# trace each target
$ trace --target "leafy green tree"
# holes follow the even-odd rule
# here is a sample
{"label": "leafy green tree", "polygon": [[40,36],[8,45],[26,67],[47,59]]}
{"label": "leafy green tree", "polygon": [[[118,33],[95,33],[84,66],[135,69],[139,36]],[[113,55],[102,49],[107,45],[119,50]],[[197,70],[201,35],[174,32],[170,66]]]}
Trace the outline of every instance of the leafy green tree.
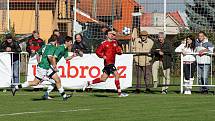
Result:
{"label": "leafy green tree", "polygon": [[195,0],[189,1],[191,0],[186,0],[185,3],[186,9],[186,13],[188,17],[188,23],[191,30],[195,32],[202,30],[208,32],[214,32],[215,28],[215,1],[213,0]]}

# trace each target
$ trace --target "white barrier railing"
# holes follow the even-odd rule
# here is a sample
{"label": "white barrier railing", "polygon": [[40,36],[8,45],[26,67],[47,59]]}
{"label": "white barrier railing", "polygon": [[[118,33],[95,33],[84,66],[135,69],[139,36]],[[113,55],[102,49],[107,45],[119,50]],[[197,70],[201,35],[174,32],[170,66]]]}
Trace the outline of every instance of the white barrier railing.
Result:
{"label": "white barrier railing", "polygon": [[[20,83],[21,77],[21,64],[22,60],[21,55],[25,55],[25,57],[24,62],[25,60],[24,64],[27,64],[28,62],[28,53],[26,52],[1,52],[5,54],[10,54],[11,56],[11,85],[18,85]],[[14,54],[18,54],[18,81],[17,83],[15,79],[14,81],[14,61],[13,60]],[[27,71],[28,69],[27,65],[24,66],[26,67],[25,70],[26,74],[24,75],[27,75]],[[25,76],[25,80],[27,80],[27,76]]]}
{"label": "white barrier railing", "polygon": [[[186,86],[195,87],[215,87],[215,85],[213,85],[213,60],[212,62],[214,53],[204,53],[203,55],[211,56],[210,57],[210,69],[208,73],[210,72],[210,75],[207,76],[210,77],[210,83],[206,84],[206,82],[205,78],[203,78],[204,80],[204,84],[199,84],[198,66],[199,66],[197,59],[196,62],[196,77],[194,81],[194,83],[196,79],[196,83],[190,84],[188,85],[184,84],[185,77],[184,76],[184,63],[183,56],[185,55],[181,54],[181,58],[180,56],[181,60],[181,85],[180,83],[181,93],[185,92],[184,91],[184,87]],[[204,68],[203,71],[203,77],[204,77],[206,73],[205,70],[205,65],[207,64],[203,63],[202,64]],[[199,54],[200,53],[186,53],[186,55],[193,55],[195,56]],[[190,75],[191,73],[191,68],[190,70]],[[209,83],[209,80],[208,81]]]}

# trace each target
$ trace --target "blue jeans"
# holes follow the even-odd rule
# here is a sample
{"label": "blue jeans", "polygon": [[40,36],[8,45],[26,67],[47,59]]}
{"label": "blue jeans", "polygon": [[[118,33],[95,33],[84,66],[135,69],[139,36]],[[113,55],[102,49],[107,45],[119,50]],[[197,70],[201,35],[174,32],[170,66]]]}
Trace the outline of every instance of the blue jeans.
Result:
{"label": "blue jeans", "polygon": [[[202,85],[208,85],[208,77],[210,68],[210,64],[198,64],[198,83]],[[208,89],[209,88],[204,86],[199,89],[202,91],[207,91]]]}
{"label": "blue jeans", "polygon": [[13,63],[13,83],[19,83],[19,60],[15,61]]}

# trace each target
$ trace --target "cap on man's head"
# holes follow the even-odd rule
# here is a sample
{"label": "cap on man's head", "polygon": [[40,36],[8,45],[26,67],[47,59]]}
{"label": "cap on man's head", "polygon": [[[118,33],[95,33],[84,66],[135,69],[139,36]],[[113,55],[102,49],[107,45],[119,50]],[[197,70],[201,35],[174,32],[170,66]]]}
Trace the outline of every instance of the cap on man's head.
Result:
{"label": "cap on man's head", "polygon": [[142,36],[148,36],[148,32],[146,31],[141,31],[139,35]]}
{"label": "cap on man's head", "polygon": [[6,34],[6,37],[4,38],[8,39],[12,39],[12,35],[10,34]]}

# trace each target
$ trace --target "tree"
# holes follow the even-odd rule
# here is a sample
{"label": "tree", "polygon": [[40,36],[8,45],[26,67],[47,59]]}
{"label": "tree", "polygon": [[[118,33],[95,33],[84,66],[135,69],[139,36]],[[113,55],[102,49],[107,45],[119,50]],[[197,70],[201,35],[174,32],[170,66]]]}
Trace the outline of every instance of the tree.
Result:
{"label": "tree", "polygon": [[215,30],[215,1],[213,0],[192,0],[192,2],[186,0],[185,4],[186,8],[186,13],[188,17],[188,23],[190,27],[191,30],[195,32],[198,31],[203,30],[207,32],[214,32]]}

